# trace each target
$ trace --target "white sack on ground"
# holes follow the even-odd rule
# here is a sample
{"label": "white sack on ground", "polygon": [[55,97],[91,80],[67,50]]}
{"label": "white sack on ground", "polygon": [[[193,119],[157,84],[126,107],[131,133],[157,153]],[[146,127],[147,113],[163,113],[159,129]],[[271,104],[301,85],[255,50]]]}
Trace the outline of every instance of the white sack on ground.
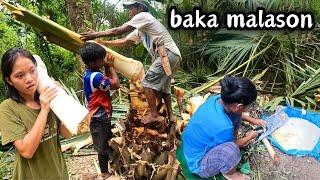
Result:
{"label": "white sack on ground", "polygon": [[320,128],[308,121],[300,118],[296,118],[292,117],[282,126],[272,134],[272,136],[283,149],[287,151],[290,150],[304,150],[311,151],[315,146],[319,140],[320,136]]}

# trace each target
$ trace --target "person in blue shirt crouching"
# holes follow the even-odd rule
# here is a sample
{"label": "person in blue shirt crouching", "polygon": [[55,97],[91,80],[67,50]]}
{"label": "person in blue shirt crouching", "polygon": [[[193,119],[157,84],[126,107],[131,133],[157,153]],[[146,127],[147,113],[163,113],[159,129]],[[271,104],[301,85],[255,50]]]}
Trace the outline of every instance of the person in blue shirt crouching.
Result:
{"label": "person in blue shirt crouching", "polygon": [[242,114],[250,104],[256,101],[257,93],[255,86],[249,79],[242,77],[233,77],[227,76],[220,81],[221,91],[221,95],[212,96],[204,103],[200,106],[191,118],[183,133],[182,139],[183,141],[183,152],[189,168],[191,172],[196,174],[203,178],[207,178],[222,173],[225,178],[230,179],[249,179],[250,177],[241,173],[236,170],[237,165],[241,159],[239,147],[240,148],[244,146],[257,137],[257,133],[253,131],[248,132],[245,137],[237,139],[238,129],[241,123],[242,119],[257,125],[265,126],[265,122],[260,119],[256,119]]}

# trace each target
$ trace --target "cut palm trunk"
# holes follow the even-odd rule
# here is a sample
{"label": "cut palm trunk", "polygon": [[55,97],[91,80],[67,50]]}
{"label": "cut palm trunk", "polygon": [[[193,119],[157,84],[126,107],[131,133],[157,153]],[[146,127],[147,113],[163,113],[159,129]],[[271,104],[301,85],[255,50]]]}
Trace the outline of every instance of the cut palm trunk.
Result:
{"label": "cut palm trunk", "polygon": [[37,66],[38,76],[39,81],[37,89],[39,93],[43,88],[48,87],[56,87],[58,90],[57,95],[50,103],[50,107],[52,110],[60,120],[67,130],[70,135],[75,135],[79,133],[88,131],[89,121],[89,112],[80,102],[76,101],[73,97],[69,95],[60,87],[55,84],[53,80],[49,77],[47,73],[47,69],[45,65],[39,56],[35,55],[35,58],[37,62]]}

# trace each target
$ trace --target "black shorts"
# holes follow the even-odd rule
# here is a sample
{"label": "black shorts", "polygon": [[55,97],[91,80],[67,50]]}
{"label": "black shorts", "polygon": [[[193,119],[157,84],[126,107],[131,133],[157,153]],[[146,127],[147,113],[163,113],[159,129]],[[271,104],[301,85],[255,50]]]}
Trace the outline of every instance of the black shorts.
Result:
{"label": "black shorts", "polygon": [[109,117],[106,111],[101,107],[98,108],[98,109],[93,115],[91,119],[90,126],[90,130],[93,142],[94,149],[101,155],[108,155],[111,153],[111,149],[108,142],[111,138],[112,137],[111,126],[111,117]]}

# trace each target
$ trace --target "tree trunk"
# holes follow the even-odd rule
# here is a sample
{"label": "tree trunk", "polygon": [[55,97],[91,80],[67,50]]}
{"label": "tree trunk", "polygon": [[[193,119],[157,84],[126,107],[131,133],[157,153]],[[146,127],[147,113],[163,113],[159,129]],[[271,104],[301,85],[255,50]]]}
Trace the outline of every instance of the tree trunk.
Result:
{"label": "tree trunk", "polygon": [[86,24],[86,22],[92,22],[92,13],[91,0],[84,0],[80,1],[74,0],[67,0],[68,16],[71,26],[72,30],[78,33],[81,32],[83,32],[88,30],[88,27],[91,27],[91,24]]}
{"label": "tree trunk", "polygon": [[[80,0],[82,1],[76,0],[66,0],[68,11],[68,18],[70,22],[72,30],[78,33],[83,32],[87,32],[91,26],[93,18],[92,13],[91,0]],[[78,73],[83,74],[85,70],[85,66],[83,62],[81,60],[79,56],[77,56],[77,60]],[[82,82],[81,85],[79,86],[82,86]],[[89,23],[91,24],[86,24]]]}

